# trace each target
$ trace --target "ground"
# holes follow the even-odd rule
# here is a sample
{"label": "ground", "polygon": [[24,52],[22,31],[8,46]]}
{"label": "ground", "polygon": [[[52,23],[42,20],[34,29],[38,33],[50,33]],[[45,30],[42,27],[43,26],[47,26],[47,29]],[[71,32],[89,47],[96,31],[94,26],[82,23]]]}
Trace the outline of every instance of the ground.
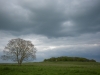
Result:
{"label": "ground", "polygon": [[0,64],[0,75],[100,75],[100,63],[96,62],[37,62],[33,63],[25,63],[21,66],[19,66],[16,64]]}

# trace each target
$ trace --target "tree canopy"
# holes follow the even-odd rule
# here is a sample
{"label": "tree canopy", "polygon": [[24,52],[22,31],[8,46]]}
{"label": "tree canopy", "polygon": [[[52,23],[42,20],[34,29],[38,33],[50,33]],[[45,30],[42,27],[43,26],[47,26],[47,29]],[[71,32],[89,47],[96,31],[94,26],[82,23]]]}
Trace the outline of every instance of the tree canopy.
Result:
{"label": "tree canopy", "polygon": [[15,39],[11,39],[8,43],[7,46],[5,46],[4,50],[2,51],[6,54],[0,57],[4,60],[9,60],[9,59],[13,61],[18,62],[19,65],[21,65],[23,61],[26,61],[32,58],[33,59],[37,58],[36,57],[35,52],[36,54],[36,49],[32,43],[31,42],[31,41],[24,40],[19,38]]}

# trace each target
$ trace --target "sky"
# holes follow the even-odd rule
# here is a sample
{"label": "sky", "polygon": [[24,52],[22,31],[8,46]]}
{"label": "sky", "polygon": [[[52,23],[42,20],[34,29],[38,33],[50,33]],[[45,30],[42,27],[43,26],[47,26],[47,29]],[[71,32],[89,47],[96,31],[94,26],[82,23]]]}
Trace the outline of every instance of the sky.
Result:
{"label": "sky", "polygon": [[[0,56],[3,55],[3,51],[5,46],[7,45],[8,41],[12,39],[21,38],[26,40],[30,40],[35,46],[37,48],[36,59],[35,61],[42,61],[45,59],[52,57],[68,56],[83,57],[90,59],[94,59],[99,62],[100,62],[100,0],[0,0]],[[7,62],[9,61],[4,61],[0,59],[0,62]]]}

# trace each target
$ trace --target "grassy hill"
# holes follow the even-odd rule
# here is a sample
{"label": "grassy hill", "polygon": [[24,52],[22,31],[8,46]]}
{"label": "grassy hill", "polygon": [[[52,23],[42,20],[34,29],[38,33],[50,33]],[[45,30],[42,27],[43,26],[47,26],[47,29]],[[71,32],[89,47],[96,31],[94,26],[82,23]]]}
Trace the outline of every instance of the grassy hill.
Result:
{"label": "grassy hill", "polygon": [[44,59],[44,62],[49,61],[53,61],[51,62],[57,61],[55,62],[60,61],[71,61],[84,62],[97,62],[93,59],[91,59],[91,60],[86,58],[80,57],[70,57],[66,56],[62,56],[60,57],[52,57],[48,59]]}

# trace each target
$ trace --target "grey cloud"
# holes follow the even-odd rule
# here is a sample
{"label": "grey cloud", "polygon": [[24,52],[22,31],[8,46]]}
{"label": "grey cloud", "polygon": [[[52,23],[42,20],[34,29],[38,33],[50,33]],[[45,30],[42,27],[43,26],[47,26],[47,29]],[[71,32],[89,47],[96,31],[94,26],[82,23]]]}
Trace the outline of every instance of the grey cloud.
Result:
{"label": "grey cloud", "polygon": [[[71,56],[80,57],[84,57],[90,59],[94,59],[98,62],[100,62],[100,53],[99,55],[100,51],[99,49],[100,49],[99,45],[98,47],[91,48],[87,47],[87,48],[82,47],[80,48],[82,49],[78,48],[79,47],[73,48],[62,48],[58,49],[50,50],[45,51],[37,52],[37,60],[36,61],[42,61],[47,58],[55,57],[66,56]],[[80,50],[83,49],[85,50]],[[40,60],[38,60],[38,59],[39,59]]]}
{"label": "grey cloud", "polygon": [[[99,55],[100,51],[100,43],[99,36],[100,38],[100,33],[92,34],[82,34],[81,36],[77,37],[69,37],[65,38],[67,37],[54,38],[50,38],[46,37],[46,36],[33,34],[16,36],[13,35],[8,32],[0,31],[0,57],[2,54],[2,52],[4,48],[8,42],[10,40],[14,38],[18,38],[18,37],[23,39],[32,41],[32,43],[36,46],[37,50],[36,57],[38,58],[34,61],[43,61],[43,59],[48,58],[55,56],[55,57],[62,56],[74,56],[85,57],[90,59],[94,59],[98,61],[100,61],[100,53]],[[6,62],[8,61],[4,61],[0,60],[0,62]]]}
{"label": "grey cloud", "polygon": [[[78,1],[76,0],[72,1],[66,0],[68,1],[64,0],[60,1],[56,0],[43,0],[39,2],[40,1],[34,1],[28,0],[30,1],[25,0],[19,1],[20,0],[15,0],[11,3],[7,1],[7,2],[1,0],[0,15],[1,15],[0,20],[0,29],[3,30],[15,31],[17,34],[27,34],[32,33],[44,35],[50,37],[56,37],[73,36],[79,36],[80,34],[87,33],[99,32],[100,26],[100,21],[99,23],[100,15],[100,9],[99,11],[100,4],[99,6],[100,1],[98,0],[82,0]],[[73,22],[73,26],[70,27],[66,25],[66,27],[62,27],[63,23],[68,21]],[[19,32],[20,30],[20,33]]]}
{"label": "grey cloud", "polygon": [[23,31],[25,27],[29,27],[27,26],[29,23],[27,19],[27,13],[29,13],[29,12],[23,9],[14,2],[15,1],[17,0],[11,1],[13,0],[7,1],[3,0],[5,1],[1,0],[0,1],[0,30],[13,31],[18,31],[16,32]]}

